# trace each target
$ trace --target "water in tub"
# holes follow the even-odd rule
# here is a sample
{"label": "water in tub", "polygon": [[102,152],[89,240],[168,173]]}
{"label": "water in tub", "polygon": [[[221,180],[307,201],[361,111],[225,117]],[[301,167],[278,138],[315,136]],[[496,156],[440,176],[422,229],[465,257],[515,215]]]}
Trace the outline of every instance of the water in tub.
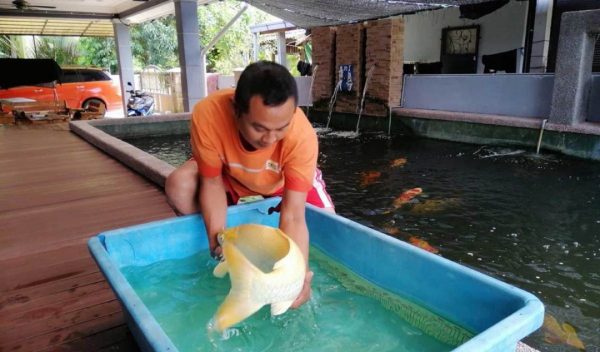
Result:
{"label": "water in tub", "polygon": [[215,263],[207,251],[182,259],[164,261],[142,267],[127,267],[122,270],[129,282],[169,337],[180,351],[404,351],[408,352],[449,351],[474,335],[469,331],[406,300],[370,284],[330,259],[315,248],[311,248],[311,269],[315,272],[312,299],[299,309],[291,310],[280,316],[272,317],[268,305],[254,315],[220,334],[208,329],[207,324],[229,291],[229,280],[216,279],[212,273]]}

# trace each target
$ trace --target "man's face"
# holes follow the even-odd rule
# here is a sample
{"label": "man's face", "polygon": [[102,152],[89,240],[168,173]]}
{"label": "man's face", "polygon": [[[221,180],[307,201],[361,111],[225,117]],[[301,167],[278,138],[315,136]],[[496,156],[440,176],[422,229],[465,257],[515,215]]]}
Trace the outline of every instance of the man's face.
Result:
{"label": "man's face", "polygon": [[261,96],[256,95],[250,98],[249,112],[241,114],[237,120],[238,128],[243,138],[253,147],[257,149],[267,148],[285,137],[287,131],[296,108],[294,98],[290,97],[287,101],[278,106],[268,106],[264,104]]}

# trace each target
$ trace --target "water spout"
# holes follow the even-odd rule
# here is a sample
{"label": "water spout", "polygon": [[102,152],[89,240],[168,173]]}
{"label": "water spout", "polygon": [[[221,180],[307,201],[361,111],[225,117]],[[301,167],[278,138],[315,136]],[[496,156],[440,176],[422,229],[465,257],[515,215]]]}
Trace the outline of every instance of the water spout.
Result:
{"label": "water spout", "polygon": [[372,73],[376,65],[372,65],[374,66],[371,66],[366,75],[365,82],[363,89],[362,96],[360,104],[359,113],[356,128],[356,133],[359,133],[359,126],[362,113],[362,112],[364,108],[364,101],[369,81],[372,75]]}
{"label": "water spout", "polygon": [[309,116],[310,108],[312,106],[313,100],[313,88],[316,75],[318,69],[318,65],[314,65],[314,67],[312,71],[311,81],[309,91],[309,99],[310,105],[307,106],[307,111],[306,115],[308,119]]}
{"label": "water spout", "polygon": [[391,130],[392,112],[392,108],[391,104],[388,103],[389,112],[388,129],[388,136],[391,136]]}
{"label": "water spout", "polygon": [[330,121],[332,116],[333,110],[337,96],[342,84],[342,79],[340,76],[340,79],[336,85],[333,93],[329,103],[329,112],[326,127],[326,129],[329,129]]}
{"label": "water spout", "polygon": [[542,124],[539,135],[536,150],[536,154],[539,154],[539,149],[540,151],[541,144],[546,123],[547,123],[548,119],[544,119],[542,122]]}

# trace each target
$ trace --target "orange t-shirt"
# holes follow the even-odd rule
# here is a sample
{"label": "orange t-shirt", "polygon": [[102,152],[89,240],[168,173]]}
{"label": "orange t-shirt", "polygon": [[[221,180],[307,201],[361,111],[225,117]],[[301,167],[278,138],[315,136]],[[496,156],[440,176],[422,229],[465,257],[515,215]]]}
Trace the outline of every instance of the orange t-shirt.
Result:
{"label": "orange t-shirt", "polygon": [[204,177],[214,177],[221,175],[228,178],[233,189],[240,197],[251,195],[271,195],[282,188],[306,193],[311,189],[318,155],[318,141],[315,131],[301,109],[297,108],[291,121],[287,133],[283,139],[268,148],[248,151],[242,146],[241,137],[235,122],[234,97],[234,89],[228,89],[215,92],[195,105],[191,122],[191,142],[193,155],[198,164],[199,174]]}

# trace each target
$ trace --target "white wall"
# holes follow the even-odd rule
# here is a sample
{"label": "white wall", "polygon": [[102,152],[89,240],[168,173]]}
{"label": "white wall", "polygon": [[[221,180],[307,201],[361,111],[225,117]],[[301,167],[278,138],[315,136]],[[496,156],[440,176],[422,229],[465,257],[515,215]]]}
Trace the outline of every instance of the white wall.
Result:
{"label": "white wall", "polygon": [[[459,9],[455,7],[432,11],[421,12],[416,14],[404,16],[405,23],[404,62],[409,63],[420,62],[427,63],[440,61],[442,28],[457,27],[480,24],[480,35],[477,73],[483,73],[483,66],[481,62],[481,56],[510,50],[524,46],[528,2],[511,0],[508,4],[493,12],[476,20],[461,19]],[[521,72],[522,64],[518,63],[517,72]]]}

